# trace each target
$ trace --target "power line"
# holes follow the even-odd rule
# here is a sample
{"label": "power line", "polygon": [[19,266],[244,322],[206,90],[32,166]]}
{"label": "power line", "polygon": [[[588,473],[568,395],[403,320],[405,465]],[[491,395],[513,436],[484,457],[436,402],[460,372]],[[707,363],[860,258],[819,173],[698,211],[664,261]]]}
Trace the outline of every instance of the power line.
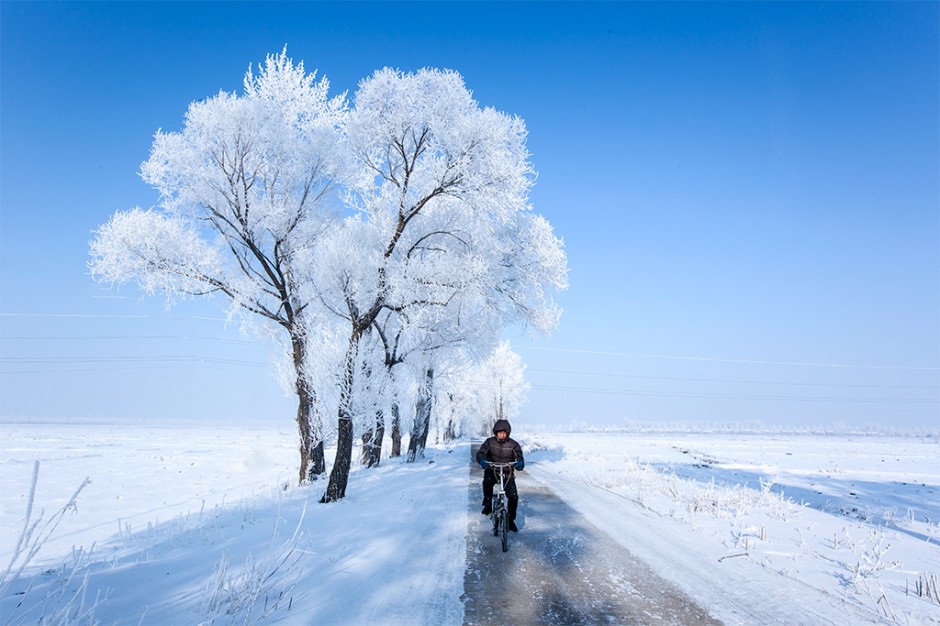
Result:
{"label": "power line", "polygon": [[[911,366],[868,364],[856,364],[756,359],[749,359],[685,355],[674,355],[651,353],[634,353],[574,348],[559,348],[543,346],[530,345],[522,347],[528,350],[623,357],[727,363],[770,365],[805,367],[915,371],[940,372],[940,367],[930,366]],[[148,314],[95,314],[73,313],[8,313],[0,313],[0,317],[27,317],[98,318],[109,319],[114,318],[143,319],[153,317]],[[221,322],[229,322],[229,318],[220,318],[194,315],[192,316],[169,316],[169,319],[180,320],[195,320]]]}
{"label": "power line", "polygon": [[25,374],[52,374],[75,373],[84,373],[118,371],[161,370],[179,369],[177,365],[168,364],[166,365],[132,365],[116,366],[77,368],[34,369],[26,370],[6,370],[2,371],[3,376]]}
{"label": "power line", "polygon": [[148,318],[152,316],[145,314],[93,314],[71,313],[0,313],[0,317],[26,317],[49,318],[103,318],[107,319],[114,318]]}
{"label": "power line", "polygon": [[729,399],[752,400],[846,402],[855,403],[926,404],[940,404],[940,399],[922,398],[895,399],[887,398],[850,398],[826,396],[788,396],[694,392],[663,392],[621,389],[583,387],[554,385],[532,385],[532,388],[547,391],[561,391],[567,393],[584,393],[610,395],[705,399]]}
{"label": "power line", "polygon": [[[255,368],[270,367],[272,363],[247,360],[179,355],[157,356],[135,356],[0,357],[0,365],[19,367],[15,370],[4,370],[3,374],[40,374],[138,369],[164,369],[180,363],[194,363],[209,365],[245,366]],[[675,398],[725,399],[777,401],[919,404],[937,404],[939,400],[928,398],[907,398],[897,399],[862,397],[858,398],[827,396],[768,395],[685,391],[662,391],[565,385],[533,384],[532,389],[570,393]],[[887,385],[774,381],[766,380],[655,376],[545,368],[529,368],[529,371],[569,375],[692,383],[765,385],[818,388],[886,390],[937,390],[937,386],[905,385]],[[527,349],[579,354],[726,363],[761,364],[811,367],[846,368],[926,372],[940,371],[935,367],[913,367],[801,362],[633,353],[533,346]],[[0,337],[0,341],[79,341],[83,340],[106,341],[211,341],[244,345],[258,343],[250,340],[192,335],[124,335],[67,336],[29,335]],[[0,313],[7,317],[147,318],[150,315],[115,315],[52,313]],[[218,318],[193,317],[187,319],[205,319],[224,322]],[[480,382],[467,380],[464,384],[483,386]]]}
{"label": "power line", "polygon": [[572,370],[565,370],[538,368],[527,368],[526,371],[537,372],[606,377],[632,378],[650,380],[738,384],[756,384],[790,386],[829,387],[852,388],[881,389],[940,389],[940,385],[934,386],[902,385],[847,384],[827,383],[791,382],[739,379],[722,379],[683,377],[674,377],[639,375],[603,372],[596,372]]}
{"label": "power line", "polygon": [[[80,313],[46,313],[24,312],[0,312],[0,317],[48,318],[92,318],[111,319],[115,318],[120,319],[124,318],[129,319],[148,319],[154,317],[148,314],[102,314]],[[227,318],[221,318],[195,315],[187,316],[170,315],[165,317],[161,316],[161,319],[184,320],[194,320],[220,322],[226,322],[231,321]]]}
{"label": "power line", "polygon": [[167,356],[126,356],[104,357],[87,357],[83,356],[69,357],[0,357],[0,363],[7,363],[21,365],[35,364],[40,365],[46,365],[59,363],[70,364],[77,364],[86,363],[90,364],[105,363],[157,363],[170,362],[174,363],[183,362],[213,363],[259,367],[267,367],[268,364],[255,361],[209,357],[178,355],[171,355]]}
{"label": "power line", "polygon": [[109,335],[79,336],[26,335],[22,336],[0,336],[0,341],[17,340],[41,341],[46,340],[60,341],[75,340],[93,340],[97,341],[104,340],[195,340],[212,341],[236,344],[254,345],[260,342],[248,340],[194,335]]}
{"label": "power line", "polygon": [[529,345],[523,348],[533,350],[585,354],[608,356],[631,357],[658,359],[750,364],[837,368],[894,370],[917,371],[940,371],[940,367],[904,366],[831,363],[792,361],[784,361],[711,357],[680,355],[671,355],[644,353],[632,353],[565,348],[553,348]]}
{"label": "power line", "polygon": [[[569,393],[677,398],[782,401],[799,401],[810,402],[814,401],[833,402],[911,404],[940,404],[940,398],[885,398],[867,397],[857,398],[841,396],[809,396],[762,394],[698,391],[663,391],[567,385],[537,384],[529,384],[530,390],[555,391]],[[497,389],[497,385],[490,381],[471,378],[460,379],[463,385],[479,388]]]}

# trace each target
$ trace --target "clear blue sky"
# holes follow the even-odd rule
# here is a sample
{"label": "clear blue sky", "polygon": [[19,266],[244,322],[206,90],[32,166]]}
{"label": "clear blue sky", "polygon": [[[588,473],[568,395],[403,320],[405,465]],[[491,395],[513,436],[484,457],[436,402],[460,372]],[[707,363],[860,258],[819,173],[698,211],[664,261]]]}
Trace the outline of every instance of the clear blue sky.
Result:
{"label": "clear blue sky", "polygon": [[329,77],[335,92],[350,91],[376,68],[447,67],[460,71],[479,102],[525,118],[530,132],[529,146],[539,177],[531,201],[565,239],[571,271],[560,329],[548,340],[509,335],[527,363],[533,388],[524,419],[530,423],[727,422],[754,420],[793,427],[835,422],[940,428],[940,49],[938,3],[329,3],[141,3],[3,2],[0,211],[0,417],[45,416],[238,419],[269,418],[291,423],[294,408],[272,379],[267,347],[222,324],[219,304],[194,302],[166,312],[159,298],[142,299],[134,289],[108,290],[91,281],[85,266],[92,231],[115,211],[154,204],[157,195],[136,176],[157,129],[177,130],[191,101],[239,89],[246,68],[287,45],[290,56]]}

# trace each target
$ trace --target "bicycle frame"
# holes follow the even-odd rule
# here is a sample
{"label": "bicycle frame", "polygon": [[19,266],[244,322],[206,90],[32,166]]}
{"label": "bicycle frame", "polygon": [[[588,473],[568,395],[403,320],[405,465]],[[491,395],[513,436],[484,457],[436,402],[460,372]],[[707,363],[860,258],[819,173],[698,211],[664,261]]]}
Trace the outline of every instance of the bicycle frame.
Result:
{"label": "bicycle frame", "polygon": [[489,466],[493,471],[498,480],[494,485],[491,516],[493,524],[493,535],[501,537],[502,549],[505,553],[508,549],[508,505],[505,487],[506,483],[511,479],[514,469],[514,463],[502,463],[491,462]]}

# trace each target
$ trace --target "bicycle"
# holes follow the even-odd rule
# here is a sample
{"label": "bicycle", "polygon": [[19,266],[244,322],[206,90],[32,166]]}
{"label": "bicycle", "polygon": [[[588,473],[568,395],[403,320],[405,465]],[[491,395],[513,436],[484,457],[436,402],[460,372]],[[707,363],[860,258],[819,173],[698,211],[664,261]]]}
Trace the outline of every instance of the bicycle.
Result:
{"label": "bicycle", "polygon": [[500,536],[502,552],[508,551],[508,503],[505,486],[512,477],[514,469],[514,463],[504,463],[490,462],[489,467],[498,479],[494,487],[491,506],[492,510],[491,517],[493,525],[493,536]]}

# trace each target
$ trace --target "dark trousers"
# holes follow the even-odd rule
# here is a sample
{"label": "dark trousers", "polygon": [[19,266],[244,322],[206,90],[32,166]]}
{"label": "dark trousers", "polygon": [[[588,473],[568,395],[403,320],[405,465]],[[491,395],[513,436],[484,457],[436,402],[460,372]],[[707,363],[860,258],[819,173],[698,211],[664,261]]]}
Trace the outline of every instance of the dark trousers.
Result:
{"label": "dark trousers", "polygon": [[[508,504],[508,518],[514,522],[518,506],[518,495],[514,475],[505,484],[505,488]],[[484,471],[483,490],[483,506],[487,506],[491,504],[494,487],[497,482],[497,477],[492,469],[488,469]]]}

